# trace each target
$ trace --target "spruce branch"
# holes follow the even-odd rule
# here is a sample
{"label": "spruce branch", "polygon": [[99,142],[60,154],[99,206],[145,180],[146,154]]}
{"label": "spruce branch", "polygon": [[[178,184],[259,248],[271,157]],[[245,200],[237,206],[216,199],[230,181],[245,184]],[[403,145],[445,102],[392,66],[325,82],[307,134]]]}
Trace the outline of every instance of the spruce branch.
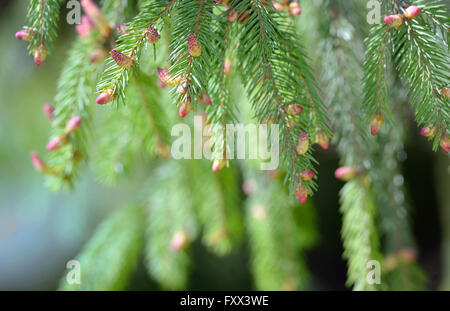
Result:
{"label": "spruce branch", "polygon": [[[412,105],[415,109],[415,114],[416,120],[420,126],[425,126],[432,125],[439,129],[434,141],[434,149],[436,149],[441,138],[449,135],[450,125],[450,102],[448,97],[441,93],[441,89],[450,85],[450,79],[448,75],[450,71],[450,56],[448,48],[439,43],[438,38],[432,34],[432,30],[424,21],[421,17],[405,21],[406,28],[404,32],[398,35],[394,43],[396,66],[400,76],[407,84],[409,88],[408,94]],[[422,11],[427,11],[425,6]]]}
{"label": "spruce branch", "polygon": [[79,283],[71,279],[70,272],[61,279],[59,290],[88,290],[92,291],[101,290],[124,290],[126,287],[137,265],[142,250],[144,234],[143,211],[142,206],[126,206],[116,211],[100,224],[94,235],[84,247],[81,252],[76,258],[80,265],[81,278]]}
{"label": "spruce branch", "polygon": [[53,48],[53,43],[57,35],[57,29],[60,13],[60,8],[63,1],[61,0],[30,0],[28,8],[27,18],[29,27],[28,29],[32,34],[31,40],[28,46],[29,53],[34,55],[36,65],[38,66],[45,60],[47,52],[52,52]]}
{"label": "spruce branch", "polygon": [[230,169],[213,172],[208,168],[208,161],[193,161],[189,166],[189,172],[192,182],[192,192],[196,194],[193,199],[194,208],[196,212],[199,222],[203,228],[202,237],[203,242],[206,246],[219,255],[223,255],[228,253],[242,240],[243,230],[243,226],[241,212],[239,208],[241,201],[238,195],[240,189],[237,182],[236,169],[233,165]]}
{"label": "spruce branch", "polygon": [[189,176],[186,167],[188,163],[181,161],[171,161],[157,169],[151,181],[146,219],[147,224],[146,239],[146,263],[149,273],[166,289],[181,289],[186,288],[191,260],[189,252],[189,244],[194,241],[198,233],[198,227],[192,205],[192,194],[189,183]]}
{"label": "spruce branch", "polygon": [[[305,170],[314,170],[313,165],[312,148],[304,149],[304,155],[298,157],[296,147],[301,135],[309,140],[313,141],[316,136],[322,137],[323,146],[327,147],[326,143],[330,134],[323,111],[323,105],[316,91],[317,85],[306,62],[304,53],[289,21],[282,14],[275,12],[271,6],[266,6],[258,1],[250,0],[246,1],[234,1],[232,5],[237,12],[238,16],[247,16],[240,20],[238,56],[243,81],[257,117],[261,123],[265,120],[281,126],[281,137],[283,155],[292,191],[296,189],[311,194],[316,188],[315,181],[305,182],[300,179],[301,172]],[[287,112],[289,105],[300,105],[305,109],[303,113],[293,116]],[[302,144],[306,147],[307,142],[304,138]]]}
{"label": "spruce branch", "polygon": [[[368,122],[374,116],[378,115],[386,117],[390,120],[392,119],[389,103],[388,80],[387,82],[388,73],[386,72],[388,59],[388,49],[387,42],[389,33],[388,28],[383,25],[373,25],[370,29],[369,35],[366,41],[367,47],[366,52],[366,56],[364,64],[363,91],[364,95],[362,105],[366,115],[365,121]],[[373,135],[377,133],[372,132]]]}
{"label": "spruce branch", "polygon": [[97,91],[104,94],[107,91],[111,99],[116,103],[118,99],[124,102],[125,98],[125,91],[130,79],[130,72],[139,66],[141,52],[147,37],[150,26],[154,28],[158,27],[162,28],[162,22],[169,13],[176,1],[176,0],[158,0],[149,2],[131,22],[126,24],[127,28],[125,32],[117,40],[117,44],[113,49],[128,58],[129,58],[131,63],[130,66],[122,66],[115,61],[112,56],[105,61],[105,69],[101,78],[97,85]]}
{"label": "spruce branch", "polygon": [[144,150],[146,155],[156,155],[164,159],[169,158],[169,134],[167,128],[168,120],[166,112],[156,99],[162,96],[161,92],[156,85],[155,79],[142,72],[132,74],[137,76],[131,82],[126,92],[127,104],[119,110],[110,112],[96,132],[95,136],[98,142],[94,149],[94,166],[101,180],[109,184],[115,184],[120,177],[130,172],[136,162],[140,162],[139,157]]}
{"label": "spruce branch", "polygon": [[365,290],[376,289],[377,285],[371,285],[366,281],[367,271],[367,265],[369,261],[374,260],[380,261],[378,237],[374,220],[374,215],[375,211],[373,198],[369,190],[362,180],[351,180],[345,184],[340,193],[341,203],[340,210],[343,216],[343,222],[341,231],[344,247],[344,251],[343,255],[348,261],[348,276],[347,285],[353,285],[353,290]]}
{"label": "spruce branch", "polygon": [[[248,233],[251,243],[251,267],[253,272],[255,284],[259,290],[296,290],[303,289],[307,286],[309,278],[304,256],[302,251],[314,241],[306,238],[308,236],[313,239],[314,233],[307,230],[316,230],[310,227],[299,227],[292,198],[280,180],[268,180],[264,174],[247,171],[244,189],[249,196],[247,200],[245,217]],[[301,207],[305,216],[312,211],[311,202]]]}
{"label": "spruce branch", "polygon": [[[53,140],[60,138],[68,143],[51,152],[48,164],[53,168],[55,174],[52,174],[49,179],[49,186],[54,189],[58,189],[65,184],[71,186],[73,178],[77,175],[77,169],[81,160],[85,160],[87,156],[87,147],[91,125],[91,109],[90,105],[91,95],[93,90],[92,79],[95,72],[95,66],[88,60],[92,52],[90,43],[79,38],[73,45],[70,52],[57,87],[57,93],[55,97],[56,106],[52,123],[52,134]],[[65,125],[71,118],[76,116],[81,117],[82,122],[81,128],[73,133],[68,134],[65,130]]]}

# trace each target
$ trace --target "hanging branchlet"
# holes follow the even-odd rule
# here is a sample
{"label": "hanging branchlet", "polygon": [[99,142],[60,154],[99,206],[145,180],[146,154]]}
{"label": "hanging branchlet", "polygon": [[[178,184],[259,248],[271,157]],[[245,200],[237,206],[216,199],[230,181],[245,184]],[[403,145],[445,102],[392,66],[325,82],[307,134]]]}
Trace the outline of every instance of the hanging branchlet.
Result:
{"label": "hanging branchlet", "polygon": [[28,27],[16,34],[16,38],[29,42],[28,47],[29,53],[33,55],[36,66],[41,66],[45,60],[48,52],[53,50],[53,43],[57,35],[57,27],[60,15],[60,10],[61,4],[65,1],[59,0],[30,0],[27,17]]}
{"label": "hanging branchlet", "polygon": [[[442,95],[441,90],[450,84],[448,73],[450,70],[448,44],[449,17],[446,7],[436,1],[421,1],[415,1],[413,5],[394,3],[393,15],[386,16],[384,20],[387,26],[377,25],[371,28],[366,56],[364,84],[364,91],[365,95],[363,103],[367,118],[371,118],[371,131],[372,135],[377,133],[386,115],[390,119],[390,111],[386,86],[386,69],[388,62],[387,48],[392,49],[392,61],[396,68],[400,77],[408,89],[408,96],[415,113],[415,119],[419,126],[435,126],[437,130],[432,136],[434,150],[440,144],[443,150],[442,143],[449,136],[450,126],[450,106],[448,97]],[[436,29],[440,29],[436,36],[429,36]]]}
{"label": "hanging branchlet", "polygon": [[[290,22],[281,14],[275,12],[271,6],[266,6],[258,1],[232,1],[232,7],[237,11],[240,24],[238,58],[243,81],[255,112],[260,121],[271,120],[280,126],[282,148],[292,192],[312,193],[316,187],[313,181],[303,182],[300,177],[301,172],[305,170],[315,171],[313,167],[312,148],[308,148],[309,141],[308,137],[314,138],[321,130],[326,137],[330,135],[323,109],[323,104],[317,92],[317,84],[306,61],[303,50],[297,39]],[[288,116],[286,108],[294,103],[303,107],[303,113]],[[293,116],[296,122],[291,122]]]}
{"label": "hanging branchlet", "polygon": [[177,1],[175,0],[158,0],[148,3],[142,10],[133,20],[126,25],[126,32],[122,33],[117,40],[117,44],[114,48],[114,51],[105,63],[105,69],[99,83],[97,85],[97,90],[100,94],[97,103],[104,104],[119,100],[123,101],[126,89],[130,79],[130,75],[134,66],[139,66],[141,52],[146,42],[154,45],[159,37],[157,29],[162,27],[164,18],[168,15]]}

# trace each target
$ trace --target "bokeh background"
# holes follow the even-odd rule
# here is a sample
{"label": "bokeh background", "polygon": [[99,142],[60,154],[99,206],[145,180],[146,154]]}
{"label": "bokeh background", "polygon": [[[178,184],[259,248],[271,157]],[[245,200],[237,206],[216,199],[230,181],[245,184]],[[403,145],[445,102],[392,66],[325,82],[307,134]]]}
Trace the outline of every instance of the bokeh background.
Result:
{"label": "bokeh background", "polygon": [[[55,54],[40,68],[36,68],[27,53],[25,44],[15,39],[13,34],[25,24],[27,0],[1,0],[0,5],[0,221],[0,290],[55,290],[65,269],[66,262],[73,258],[92,234],[100,220],[134,196],[134,184],[138,184],[141,180],[125,180],[114,188],[104,187],[98,182],[88,165],[84,169],[73,192],[52,192],[46,188],[43,177],[34,170],[29,159],[29,153],[34,150],[43,153],[49,134],[49,123],[42,113],[42,104],[53,101],[57,79],[71,41],[75,35],[75,29],[61,21],[62,33],[59,37]],[[445,253],[450,251],[450,159],[441,151],[433,153],[425,139],[420,138],[418,129],[411,123],[408,129],[407,157],[404,163],[405,180],[409,190],[409,200],[412,206],[411,218],[418,249],[418,260],[428,276],[428,289],[443,289],[442,284],[450,278],[450,262],[445,260]],[[319,192],[314,196],[317,211],[320,239],[318,245],[307,253],[307,262],[313,276],[312,289],[345,289],[346,266],[341,257],[342,253],[338,192],[342,184],[334,178],[333,173],[338,164],[337,153],[332,149],[326,152],[318,151],[320,166]],[[208,253],[200,244],[194,246],[194,266],[189,289],[241,290],[254,289],[248,266],[248,251],[245,242],[240,249],[223,258]],[[133,278],[129,289],[158,289],[156,285],[147,275],[142,264]]]}

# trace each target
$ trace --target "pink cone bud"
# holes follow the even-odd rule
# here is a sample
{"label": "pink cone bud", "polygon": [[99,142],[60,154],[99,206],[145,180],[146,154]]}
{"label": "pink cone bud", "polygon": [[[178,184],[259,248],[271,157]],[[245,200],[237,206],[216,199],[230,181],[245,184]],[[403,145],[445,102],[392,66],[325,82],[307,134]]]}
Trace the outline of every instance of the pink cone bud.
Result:
{"label": "pink cone bud", "polygon": [[280,3],[276,2],[273,2],[273,7],[274,7],[276,11],[280,11],[284,8],[283,7]]}
{"label": "pink cone bud", "polygon": [[190,101],[183,101],[180,106],[179,111],[179,116],[182,118],[186,117],[191,111],[191,105]]}
{"label": "pink cone bud", "polygon": [[445,151],[443,152],[449,153],[450,149],[450,138],[448,136],[444,135],[444,137],[443,135],[440,141],[440,144],[441,148]]}
{"label": "pink cone bud", "polygon": [[395,27],[393,28],[398,29],[404,22],[404,20],[401,14],[398,14],[394,15],[385,16],[384,21],[389,27]]}
{"label": "pink cone bud", "polygon": [[335,177],[343,181],[348,181],[356,177],[357,173],[357,171],[355,167],[349,166],[347,167],[342,167],[338,168],[335,172]]}
{"label": "pink cone bud", "polygon": [[404,13],[406,18],[410,19],[414,19],[415,18],[420,14],[421,10],[419,7],[415,6],[409,6],[405,11]]}
{"label": "pink cone bud", "polygon": [[202,99],[203,103],[204,104],[208,106],[212,104],[211,98],[210,97],[207,93],[203,93],[202,95]]}
{"label": "pink cone bud", "polygon": [[177,252],[184,249],[188,244],[188,237],[185,231],[177,231],[173,236],[170,242],[170,249],[175,252]]}
{"label": "pink cone bud", "polygon": [[47,118],[51,121],[53,121],[54,117],[54,112],[55,108],[51,105],[47,103],[43,105],[43,111]]}
{"label": "pink cone bud", "polygon": [[229,76],[231,72],[232,66],[231,61],[229,59],[225,59],[224,66],[224,71],[225,75]]}
{"label": "pink cone bud", "polygon": [[38,67],[42,65],[42,64],[45,60],[47,56],[47,49],[44,45],[40,45],[34,49],[33,53],[35,65]]}
{"label": "pink cone bud", "polygon": [[58,149],[62,147],[68,143],[68,141],[67,137],[63,136],[59,135],[61,136],[57,136],[50,141],[47,145],[46,148],[47,151],[50,151]]}
{"label": "pink cone bud", "polygon": [[298,155],[302,155],[303,156],[307,153],[309,146],[309,140],[306,133],[305,132],[301,132],[300,134],[298,143],[296,147],[296,151]]}
{"label": "pink cone bud", "polygon": [[42,172],[44,172],[47,168],[46,164],[45,164],[36,152],[31,152],[30,155],[31,160],[33,165],[37,171]]}
{"label": "pink cone bud", "polygon": [[128,69],[133,66],[134,60],[133,58],[122,53],[116,50],[112,50],[111,52],[111,56],[118,66],[122,67],[123,68]]}
{"label": "pink cone bud", "polygon": [[159,40],[160,36],[160,35],[157,30],[157,29],[152,26],[149,26],[147,30],[146,38],[149,43],[155,43]]}
{"label": "pink cone bud", "polygon": [[188,35],[188,49],[189,55],[191,55],[193,57],[200,57],[202,53],[201,47],[195,34],[192,33]]}
{"label": "pink cone bud", "polygon": [[227,163],[226,159],[215,159],[212,166],[212,171],[215,172],[219,171],[224,167],[225,167]]}
{"label": "pink cone bud", "polygon": [[29,28],[27,29],[23,29],[17,32],[16,33],[15,35],[16,39],[21,40],[26,42],[30,42],[35,32],[31,29]]}
{"label": "pink cone bud", "polygon": [[287,107],[287,113],[291,114],[292,115],[296,115],[300,114],[303,110],[302,106],[301,106],[297,104],[292,104]]}
{"label": "pink cone bud", "polygon": [[158,74],[160,81],[166,85],[173,86],[180,84],[183,78],[183,75],[181,75],[176,78],[172,78],[170,74],[167,71],[167,70],[161,68],[157,68]]}
{"label": "pink cone bud", "polygon": [[83,15],[81,18],[81,22],[80,24],[76,26],[76,31],[79,36],[85,37],[85,36],[89,35],[90,31],[95,28],[95,25],[88,16]]}
{"label": "pink cone bud", "polygon": [[302,11],[301,10],[300,4],[297,2],[291,2],[289,5],[289,10],[292,15],[301,15]]}
{"label": "pink cone bud", "polygon": [[161,68],[157,68],[158,74],[158,76],[161,82],[165,84],[167,84],[168,79],[169,81],[169,76],[168,72],[164,69]]}
{"label": "pink cone bud", "polygon": [[186,82],[185,82],[181,84],[180,85],[177,90],[177,93],[181,94],[185,94],[187,91],[188,87],[188,83]]}
{"label": "pink cone bud", "polygon": [[112,101],[113,97],[113,91],[112,89],[109,89],[101,91],[101,94],[97,97],[96,102],[96,103],[101,105],[106,104]]}
{"label": "pink cone bud", "polygon": [[81,123],[82,120],[80,116],[76,116],[74,117],[73,117],[67,122],[65,131],[66,133],[70,133],[76,130],[80,127]]}
{"label": "pink cone bud", "polygon": [[301,180],[306,181],[310,181],[314,178],[315,174],[313,171],[309,170],[304,170],[306,171],[301,172]]}
{"label": "pink cone bud", "polygon": [[93,0],[81,0],[81,5],[86,14],[90,19],[92,21],[97,25],[101,32],[103,36],[107,37],[111,34],[112,30],[109,24],[109,21],[99,8],[94,2]]}
{"label": "pink cone bud", "polygon": [[300,204],[305,204],[307,200],[308,195],[308,191],[304,185],[300,184],[299,184],[296,189],[296,197]]}
{"label": "pink cone bud", "polygon": [[440,91],[441,94],[445,97],[450,98],[450,88],[446,87],[444,89],[443,87]]}
{"label": "pink cone bud", "polygon": [[371,121],[370,127],[371,131],[371,135],[374,136],[378,133],[380,129],[382,124],[384,124],[384,120],[381,113],[377,113],[372,116]]}
{"label": "pink cone bud", "polygon": [[228,22],[234,22],[237,18],[237,14],[236,10],[232,10],[228,15],[227,18]]}
{"label": "pink cone bud", "polygon": [[435,136],[437,132],[437,128],[433,125],[428,125],[428,126],[421,129],[420,134],[421,136],[433,138]]}
{"label": "pink cone bud", "polygon": [[329,140],[325,133],[321,130],[318,130],[316,134],[315,141],[315,143],[317,143],[320,145],[323,150],[327,150],[329,146]]}

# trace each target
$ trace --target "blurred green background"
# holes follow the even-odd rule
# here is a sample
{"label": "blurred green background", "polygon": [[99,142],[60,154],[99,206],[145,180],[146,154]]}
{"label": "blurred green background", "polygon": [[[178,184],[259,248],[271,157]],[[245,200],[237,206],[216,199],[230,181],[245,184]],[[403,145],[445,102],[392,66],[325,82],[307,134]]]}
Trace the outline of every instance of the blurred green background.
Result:
{"label": "blurred green background", "polygon": [[[136,195],[133,184],[138,184],[139,180],[125,180],[115,188],[103,187],[96,179],[88,166],[84,168],[74,191],[55,193],[45,187],[44,178],[33,169],[29,159],[29,153],[34,150],[43,154],[49,133],[49,124],[42,112],[42,105],[47,102],[52,103],[55,92],[56,82],[69,46],[75,34],[75,29],[61,21],[62,33],[59,37],[55,54],[39,69],[34,66],[32,58],[27,55],[26,44],[15,39],[13,34],[25,24],[27,0],[2,0],[0,4],[0,237],[0,290],[54,290],[65,269],[66,262],[74,257],[89,238],[102,218]],[[419,131],[414,124],[410,124],[404,173],[410,195],[413,229],[418,246],[419,262],[428,275],[429,289],[437,289],[450,272],[444,257],[445,246],[449,250],[448,226],[450,226],[449,211],[450,170],[449,159],[443,152],[433,153],[428,143],[417,135]],[[333,173],[339,162],[334,149],[326,152],[318,151],[320,166],[319,192],[314,196],[318,217],[320,240],[317,246],[307,253],[307,261],[313,277],[312,289],[345,289],[346,267],[341,257],[340,222],[338,192],[342,184],[334,178]],[[194,247],[194,268],[189,289],[245,290],[254,288],[248,266],[248,252],[245,242],[241,249],[222,259],[209,253],[199,244]],[[158,289],[147,274],[142,264],[133,279],[129,289]]]}

